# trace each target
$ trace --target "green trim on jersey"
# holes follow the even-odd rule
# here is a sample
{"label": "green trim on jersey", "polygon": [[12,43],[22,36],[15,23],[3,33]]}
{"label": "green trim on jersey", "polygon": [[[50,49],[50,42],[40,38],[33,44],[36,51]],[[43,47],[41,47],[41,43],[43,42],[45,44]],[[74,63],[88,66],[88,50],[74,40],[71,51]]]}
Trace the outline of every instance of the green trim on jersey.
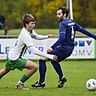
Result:
{"label": "green trim on jersey", "polygon": [[20,59],[22,55],[23,56],[25,53],[27,49],[27,46],[25,44],[24,47],[23,47],[20,55],[19,57]]}

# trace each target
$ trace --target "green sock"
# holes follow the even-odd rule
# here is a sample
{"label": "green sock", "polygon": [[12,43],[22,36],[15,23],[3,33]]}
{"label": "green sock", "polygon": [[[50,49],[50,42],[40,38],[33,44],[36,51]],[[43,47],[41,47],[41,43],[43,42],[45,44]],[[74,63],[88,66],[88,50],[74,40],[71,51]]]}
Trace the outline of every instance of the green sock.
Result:
{"label": "green sock", "polygon": [[29,79],[29,77],[25,75],[23,75],[23,77],[19,80],[23,83]]}

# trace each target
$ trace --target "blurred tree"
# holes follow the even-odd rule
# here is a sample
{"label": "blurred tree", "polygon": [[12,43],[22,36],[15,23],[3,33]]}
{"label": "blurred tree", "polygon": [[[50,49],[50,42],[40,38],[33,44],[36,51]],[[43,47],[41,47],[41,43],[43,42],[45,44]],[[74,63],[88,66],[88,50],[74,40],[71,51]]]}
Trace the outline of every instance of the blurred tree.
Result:
{"label": "blurred tree", "polygon": [[96,27],[95,24],[96,20],[95,16],[96,18],[96,11],[95,13],[96,7],[96,1],[94,0],[89,1],[91,0],[73,0],[73,5],[74,19],[79,22],[82,26],[87,27]]}
{"label": "blurred tree", "polygon": [[45,27],[50,28],[52,28],[57,26],[56,13],[57,8],[60,6],[64,6],[66,3],[66,1],[62,0],[36,0],[36,2],[33,1],[35,0],[27,0],[28,4],[28,5],[32,7],[32,11],[36,17],[37,19],[37,26],[41,28],[47,28]]}
{"label": "blurred tree", "polygon": [[20,0],[22,1],[16,0],[12,1],[14,0],[0,0],[0,2],[3,2],[1,3],[0,4],[0,12],[2,12],[2,14],[5,18],[6,20],[6,26],[9,28],[15,28],[13,27],[18,28],[22,27],[21,26],[21,18],[24,13],[28,12],[30,8],[27,6],[26,1],[27,0]]}
{"label": "blurred tree", "polygon": [[[18,0],[0,0],[0,12],[3,12],[1,13],[0,14],[4,16],[6,20],[5,25],[7,25],[9,29],[10,28],[21,28],[22,24],[21,25],[22,21],[21,22],[22,15],[23,15],[28,12],[33,14],[36,17],[37,25],[38,28],[57,28],[58,24],[58,22],[56,18],[56,11],[58,7],[62,6],[66,6],[66,0],[34,0],[36,1],[32,0],[20,0],[22,1]],[[85,27],[96,27],[95,23],[96,21],[96,1],[94,0],[72,0],[73,2],[73,16],[76,21]]]}

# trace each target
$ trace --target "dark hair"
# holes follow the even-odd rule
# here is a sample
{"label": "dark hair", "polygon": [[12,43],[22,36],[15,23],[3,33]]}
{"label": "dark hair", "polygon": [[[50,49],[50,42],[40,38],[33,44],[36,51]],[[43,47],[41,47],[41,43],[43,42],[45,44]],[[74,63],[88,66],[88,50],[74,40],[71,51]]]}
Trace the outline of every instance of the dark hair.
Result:
{"label": "dark hair", "polygon": [[62,10],[63,16],[66,12],[66,17],[68,17],[69,11],[70,10],[64,7],[59,7],[58,10]]}
{"label": "dark hair", "polygon": [[31,14],[27,13],[27,14],[23,16],[23,24],[25,28],[27,23],[28,25],[30,22],[34,22],[35,20],[34,21],[34,16]]}

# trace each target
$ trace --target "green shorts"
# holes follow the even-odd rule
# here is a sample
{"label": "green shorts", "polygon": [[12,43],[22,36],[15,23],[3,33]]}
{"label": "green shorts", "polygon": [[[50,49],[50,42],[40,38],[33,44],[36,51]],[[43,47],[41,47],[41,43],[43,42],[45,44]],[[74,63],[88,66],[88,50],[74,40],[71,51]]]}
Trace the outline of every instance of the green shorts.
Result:
{"label": "green shorts", "polygon": [[14,60],[11,60],[7,57],[6,65],[5,65],[8,70],[10,71],[16,69],[20,70],[21,71],[24,69],[27,62],[27,60],[22,58],[20,58],[16,60],[12,61]]}

